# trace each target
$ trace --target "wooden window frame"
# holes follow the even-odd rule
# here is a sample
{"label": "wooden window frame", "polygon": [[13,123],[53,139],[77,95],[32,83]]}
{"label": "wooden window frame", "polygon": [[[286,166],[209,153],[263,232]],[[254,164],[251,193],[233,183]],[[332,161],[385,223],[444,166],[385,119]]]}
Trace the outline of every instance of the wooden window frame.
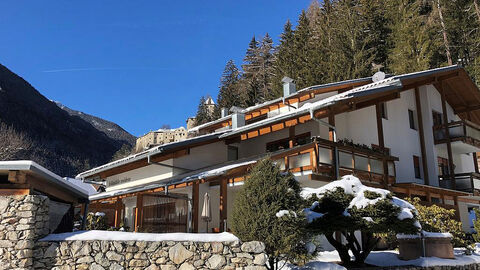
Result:
{"label": "wooden window frame", "polygon": [[417,130],[418,130],[417,126],[417,122],[415,120],[415,110],[409,109],[408,110],[408,117],[409,125],[410,129]]}
{"label": "wooden window frame", "polygon": [[413,162],[415,178],[418,179],[422,179],[421,171],[421,167],[420,162],[421,164],[420,158],[419,156],[413,155]]}

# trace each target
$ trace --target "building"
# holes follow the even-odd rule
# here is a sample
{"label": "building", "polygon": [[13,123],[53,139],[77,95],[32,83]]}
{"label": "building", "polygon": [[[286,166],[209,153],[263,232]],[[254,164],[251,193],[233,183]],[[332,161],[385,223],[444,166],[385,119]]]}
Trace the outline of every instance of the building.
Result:
{"label": "building", "polygon": [[155,131],[151,131],[141,137],[137,138],[135,150],[139,152],[149,148],[153,146],[160,145],[167,143],[181,141],[187,138],[187,131],[184,127],[180,127],[175,129],[160,129]]}
{"label": "building", "polygon": [[[215,103],[213,99],[209,96],[205,101],[204,104],[206,109],[207,115],[208,113],[211,117],[214,113],[215,109]],[[188,117],[186,121],[187,130],[189,130],[196,126],[196,117]]]}
{"label": "building", "polygon": [[[57,233],[64,232],[68,232],[73,230],[75,214],[79,214],[80,209],[87,205],[90,190],[85,190],[84,187],[88,187],[88,184],[81,183],[82,188],[73,180],[64,179],[43,167],[32,161],[24,160],[18,161],[0,161],[0,180],[1,186],[0,193],[4,204],[6,196],[21,195],[42,195],[49,198],[48,202],[49,232]],[[2,204],[3,211],[6,206]],[[25,211],[31,209],[21,209]]]}
{"label": "building", "polygon": [[[267,155],[278,163],[281,169],[291,171],[303,187],[319,187],[343,175],[352,174],[361,179],[364,184],[387,189],[401,197],[417,196],[426,204],[435,204],[456,210],[465,230],[470,231],[469,211],[480,206],[480,180],[476,153],[480,146],[480,91],[462,67],[450,66],[420,72],[386,77],[381,72],[371,77],[313,86],[297,91],[292,80],[284,79],[284,97],[233,112],[216,120],[191,129],[199,136],[178,142],[164,144],[123,159],[115,161],[79,174],[78,178],[106,182],[106,191],[90,197],[92,209],[104,209],[109,206],[116,214],[115,224],[125,223],[130,230],[149,232],[191,231],[195,232],[224,231],[229,229],[228,215],[250,167]],[[209,193],[213,210],[210,225],[202,221],[199,216],[205,193]]]}

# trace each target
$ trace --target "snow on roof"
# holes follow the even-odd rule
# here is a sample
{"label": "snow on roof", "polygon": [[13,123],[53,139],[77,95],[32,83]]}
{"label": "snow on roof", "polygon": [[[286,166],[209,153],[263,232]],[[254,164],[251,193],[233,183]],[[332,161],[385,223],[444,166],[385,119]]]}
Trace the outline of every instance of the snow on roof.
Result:
{"label": "snow on roof", "polygon": [[65,177],[64,179],[75,186],[86,191],[89,196],[98,193],[97,189],[91,184],[87,183],[84,182],[80,179]]}
{"label": "snow on roof", "polygon": [[145,190],[183,183],[222,175],[226,173],[230,170],[255,163],[260,158],[253,158],[255,159],[242,160],[233,162],[222,163],[224,164],[217,165],[178,175],[168,178],[157,181],[144,186],[137,186],[125,189],[109,191],[95,194],[89,197],[90,200],[96,200],[104,198],[126,194]]}
{"label": "snow on roof", "polygon": [[208,134],[185,139],[185,140],[163,144],[149,149],[136,154],[131,155],[126,157],[91,169],[81,173],[76,176],[76,178],[84,178],[105,170],[120,166],[124,164],[132,162],[141,159],[145,158],[150,155],[154,155],[170,149],[182,146],[186,146],[195,142],[216,138],[229,131],[221,131],[217,132]]}
{"label": "snow on roof", "polygon": [[391,77],[378,82],[376,82],[338,94],[326,98],[312,103],[304,103],[301,107],[257,122],[237,128],[229,133],[221,135],[220,138],[231,136],[244,132],[248,130],[278,121],[284,120],[296,116],[307,114],[319,109],[327,107],[340,101],[372,94],[396,89],[400,89],[402,85],[400,80]]}
{"label": "snow on roof", "polygon": [[235,235],[227,232],[219,233],[146,233],[130,232],[110,231],[92,230],[90,231],[80,231],[56,234],[51,234],[39,240],[42,241],[72,241],[76,240],[85,241],[93,240],[124,241],[177,241],[181,242],[185,241],[204,242],[227,242],[240,241]]}
{"label": "snow on roof", "polygon": [[[354,197],[347,208],[348,209],[355,207],[360,209],[375,204],[379,201],[385,199],[390,193],[390,191],[383,189],[370,187],[363,185],[361,181],[356,177],[351,175],[343,176],[341,180],[334,181],[319,188],[304,188],[301,193],[301,196],[307,199],[315,194],[319,199],[328,191],[333,191],[338,188],[342,188],[346,194],[354,195]],[[414,217],[412,211],[416,211],[415,207],[411,204],[399,198],[392,196],[392,203],[400,208],[401,210],[397,217],[400,220]],[[320,214],[314,211],[319,202],[317,201],[304,211],[307,217],[308,222],[312,222],[314,220],[323,216],[320,212]],[[365,191],[373,192],[379,195],[379,197],[374,199],[367,198],[365,195]],[[419,223],[415,221],[415,226],[421,228]]]}
{"label": "snow on roof", "polygon": [[[327,88],[341,85],[346,84],[360,82],[366,82],[371,81],[371,77],[348,80],[337,82],[329,83],[318,85],[310,86],[302,89],[285,97],[281,97],[251,106],[246,108],[241,111],[243,113],[247,113],[260,108],[276,103],[307,91]],[[231,114],[226,116],[218,119],[198,126],[192,128],[188,131],[197,131],[201,129],[227,120],[231,118]]]}
{"label": "snow on roof", "polygon": [[24,170],[31,171],[36,174],[41,176],[48,181],[52,182],[51,183],[59,185],[75,193],[81,197],[85,199],[88,195],[88,191],[67,181],[58,175],[54,173],[33,161],[29,160],[17,160],[15,161],[0,161],[0,170]]}
{"label": "snow on roof", "polygon": [[249,161],[237,163],[236,163],[209,170],[205,171],[186,177],[181,180],[181,182],[186,182],[190,181],[203,179],[215,176],[223,175],[224,174],[228,171],[232,169],[252,164],[257,162],[257,160],[253,160]]}

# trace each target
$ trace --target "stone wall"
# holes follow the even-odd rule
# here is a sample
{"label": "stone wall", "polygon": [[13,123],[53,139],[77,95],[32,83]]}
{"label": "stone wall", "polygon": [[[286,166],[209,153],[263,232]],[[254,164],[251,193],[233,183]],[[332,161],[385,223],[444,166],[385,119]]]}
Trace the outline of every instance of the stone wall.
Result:
{"label": "stone wall", "polygon": [[0,196],[0,269],[30,269],[33,264],[33,251],[36,240],[48,234],[49,221],[48,208],[49,200],[46,196],[32,195],[25,195],[23,196]]}
{"label": "stone wall", "polygon": [[110,269],[115,270],[126,269],[167,270],[180,269],[184,270],[197,269],[236,269],[255,270],[265,269],[266,257],[264,253],[264,244],[260,242],[248,242],[242,244],[238,242],[213,242],[209,243],[191,242],[176,242],[170,241],[164,242],[128,241],[63,241],[61,242],[38,242],[34,252],[34,269],[79,270],[86,269],[99,270]]}

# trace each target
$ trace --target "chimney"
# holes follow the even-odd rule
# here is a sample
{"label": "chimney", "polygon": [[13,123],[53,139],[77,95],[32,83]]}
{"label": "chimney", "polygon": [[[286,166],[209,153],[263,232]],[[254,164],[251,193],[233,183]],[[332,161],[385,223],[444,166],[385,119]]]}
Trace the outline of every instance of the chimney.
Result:
{"label": "chimney", "polygon": [[232,129],[235,129],[241,127],[245,125],[245,114],[237,112],[233,114],[232,115]]}
{"label": "chimney", "polygon": [[228,108],[222,107],[221,110],[221,116],[222,118],[227,116],[228,114],[229,116],[229,112]]}
{"label": "chimney", "polygon": [[285,77],[282,79],[283,87],[284,97],[288,96],[296,92],[296,86],[293,79],[289,78],[290,77]]}

